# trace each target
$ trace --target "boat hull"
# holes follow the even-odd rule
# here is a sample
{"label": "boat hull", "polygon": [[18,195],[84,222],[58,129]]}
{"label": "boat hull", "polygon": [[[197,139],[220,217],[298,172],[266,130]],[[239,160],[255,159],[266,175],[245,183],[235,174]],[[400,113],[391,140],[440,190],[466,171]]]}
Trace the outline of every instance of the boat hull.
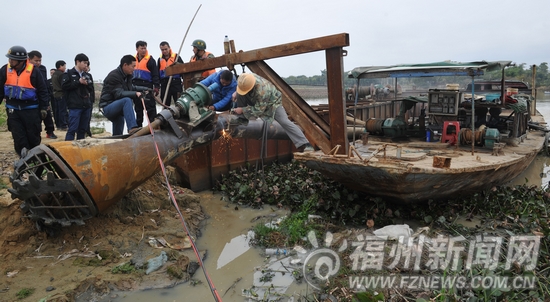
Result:
{"label": "boat hull", "polygon": [[514,160],[494,165],[484,165],[468,168],[434,168],[428,169],[416,168],[410,165],[393,161],[371,163],[365,163],[358,158],[340,159],[332,160],[320,157],[296,154],[295,158],[310,168],[318,171],[350,188],[367,193],[374,196],[378,196],[403,203],[412,203],[430,200],[438,201],[473,193],[507,183],[516,177],[530,165],[538,152],[534,150],[529,153],[521,155]]}

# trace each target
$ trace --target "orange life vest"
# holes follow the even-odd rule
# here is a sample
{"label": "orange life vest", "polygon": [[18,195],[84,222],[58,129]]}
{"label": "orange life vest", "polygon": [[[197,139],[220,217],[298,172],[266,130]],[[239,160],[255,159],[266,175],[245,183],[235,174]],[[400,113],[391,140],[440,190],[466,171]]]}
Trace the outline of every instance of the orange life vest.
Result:
{"label": "orange life vest", "polygon": [[18,75],[16,70],[12,68],[8,65],[6,77],[6,81],[4,87],[4,92],[6,99],[15,99],[29,101],[37,100],[37,96],[35,87],[31,84],[31,75],[34,67],[35,66],[27,61],[27,65],[20,75]]}
{"label": "orange life vest", "polygon": [[[168,60],[164,59],[162,55],[161,56],[159,60],[159,74],[161,79],[168,77],[165,72],[165,68],[175,63],[175,62],[177,55],[170,50],[170,56]],[[171,76],[174,78],[178,78],[181,76],[178,74]]]}
{"label": "orange life vest", "polygon": [[[201,75],[204,79],[205,78],[212,74],[213,74],[217,71],[214,69],[204,71]],[[208,58],[208,57],[211,53],[205,51],[203,55],[199,58],[199,60],[203,60]],[[196,56],[192,56],[190,60],[190,62],[194,62],[197,60]]]}
{"label": "orange life vest", "polygon": [[152,77],[151,73],[147,67],[148,61],[150,60],[150,56],[147,51],[145,56],[140,60],[139,61],[137,53],[136,55],[136,65],[135,69],[133,73],[133,78],[136,79],[140,79],[145,81],[152,82]]}

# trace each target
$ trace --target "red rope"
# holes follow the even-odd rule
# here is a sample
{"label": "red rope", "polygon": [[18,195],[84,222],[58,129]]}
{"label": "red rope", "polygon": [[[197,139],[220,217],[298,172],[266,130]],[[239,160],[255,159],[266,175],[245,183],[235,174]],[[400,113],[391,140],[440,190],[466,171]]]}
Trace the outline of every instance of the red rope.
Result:
{"label": "red rope", "polygon": [[154,130],[151,125],[147,112],[144,101],[144,97],[142,95],[141,99],[144,110],[144,114],[147,121],[150,132],[152,136],[162,172],[165,178],[166,183],[169,191],[169,196],[177,211],[185,231],[190,240],[193,250],[197,258],[199,264],[202,269],[207,281],[215,300],[221,302],[222,300],[209,275],[204,265],[192,236],[190,234],[189,229],[181,212],[178,205],[173,193],[166,171],[165,166],[161,158],[161,157],[157,142],[155,140],[154,134]]}

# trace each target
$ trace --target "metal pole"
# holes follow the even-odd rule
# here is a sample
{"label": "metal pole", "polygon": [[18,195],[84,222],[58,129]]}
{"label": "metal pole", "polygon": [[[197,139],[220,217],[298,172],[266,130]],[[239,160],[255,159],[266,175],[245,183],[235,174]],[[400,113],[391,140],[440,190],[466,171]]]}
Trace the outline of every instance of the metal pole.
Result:
{"label": "metal pole", "polygon": [[537,98],[536,87],[536,70],[537,66],[536,65],[532,65],[532,93],[531,91],[532,96],[534,99],[532,103],[531,110],[530,114],[533,116],[536,115],[537,110],[536,109]]}
{"label": "metal pole", "polygon": [[474,155],[475,134],[475,98],[474,94],[475,88],[474,81],[475,73],[476,72],[472,73],[472,82],[471,87],[472,85],[472,92],[471,90],[472,96],[472,102],[471,106],[472,110],[471,118],[472,126],[472,155]]}
{"label": "metal pole", "polygon": [[[196,16],[202,5],[203,4],[200,4],[191,21],[187,29],[179,48],[178,52],[176,53],[176,57],[174,62],[175,64],[180,56],[180,53],[187,35],[190,28]],[[166,92],[162,101],[163,104],[166,104],[166,99],[168,95],[168,91],[171,83],[172,77],[172,75],[170,75],[167,85],[166,90]]]}
{"label": "metal pole", "polygon": [[[354,108],[353,133],[353,145],[355,148],[355,136],[356,118],[356,111],[357,107],[360,84],[360,78],[357,78],[357,86],[355,96]],[[344,100],[345,103],[348,100]],[[344,121],[345,123],[345,118]]]}

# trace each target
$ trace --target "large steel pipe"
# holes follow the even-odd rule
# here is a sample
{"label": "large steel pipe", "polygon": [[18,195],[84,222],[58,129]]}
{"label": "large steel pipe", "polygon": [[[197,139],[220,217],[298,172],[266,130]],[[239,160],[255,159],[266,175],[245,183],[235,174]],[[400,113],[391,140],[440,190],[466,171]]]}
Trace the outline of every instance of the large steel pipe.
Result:
{"label": "large steel pipe", "polygon": [[264,134],[266,139],[289,139],[284,130],[276,121],[270,124],[257,120],[246,123],[232,115],[222,114],[212,122],[200,127],[193,128],[190,133],[184,133],[179,139],[170,128],[163,124],[160,130],[154,131],[154,135],[149,134],[128,139],[89,139],[72,142],[56,142],[35,147],[16,163],[14,171],[10,178],[13,186],[9,190],[13,197],[23,200],[22,208],[33,219],[47,225],[62,225],[79,224],[105,210],[148,179],[161,169],[155,146],[157,144],[162,161],[167,164],[179,156],[201,145],[207,144],[223,135],[227,137],[260,139]]}

